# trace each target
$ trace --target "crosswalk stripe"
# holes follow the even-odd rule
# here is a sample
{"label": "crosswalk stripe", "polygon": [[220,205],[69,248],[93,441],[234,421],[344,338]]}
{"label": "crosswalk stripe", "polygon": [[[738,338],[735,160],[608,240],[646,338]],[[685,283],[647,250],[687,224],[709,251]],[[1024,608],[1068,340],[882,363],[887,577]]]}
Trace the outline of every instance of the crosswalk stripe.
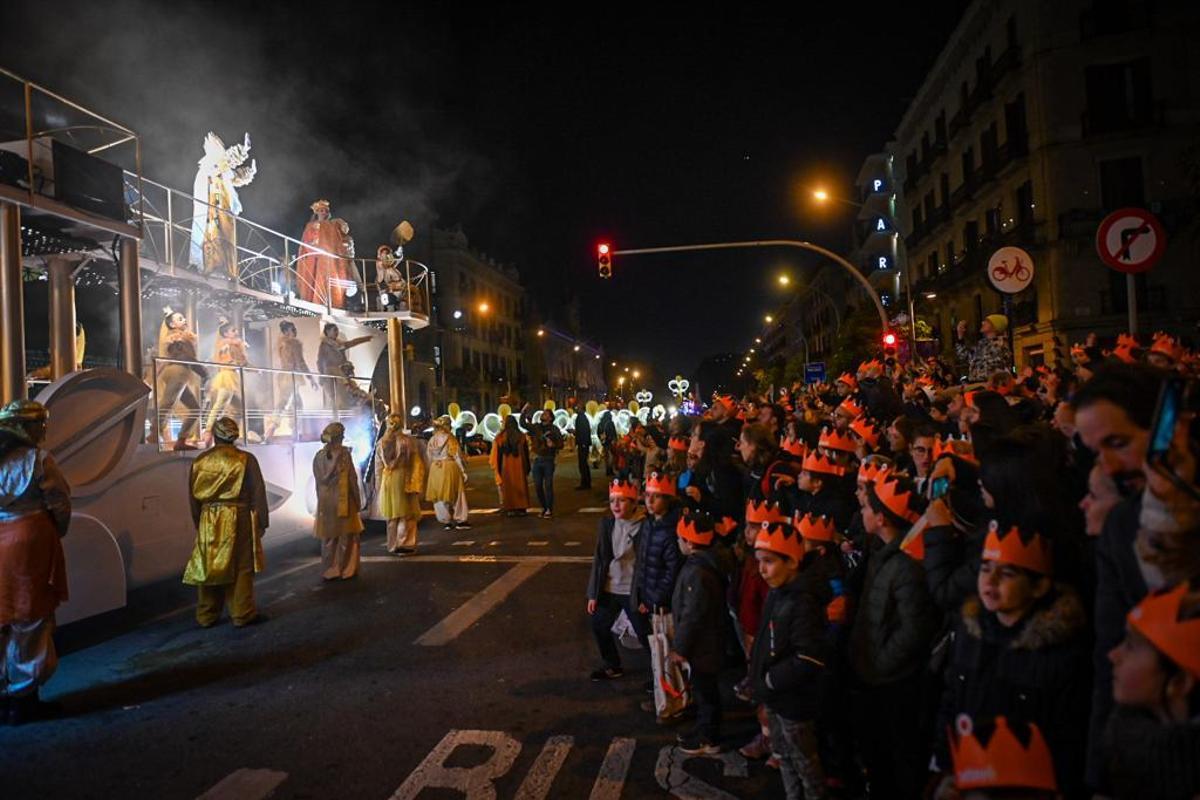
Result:
{"label": "crosswalk stripe", "polygon": [[474,540],[460,540],[453,542],[451,546],[469,546],[475,544]]}
{"label": "crosswalk stripe", "polygon": [[427,563],[509,563],[514,564],[527,563],[550,564],[590,564],[593,558],[585,556],[549,555],[545,556],[523,555],[498,555],[481,554],[477,555],[415,555],[402,557],[388,556],[364,556],[359,560],[364,563],[380,563],[403,564],[416,562]]}
{"label": "crosswalk stripe", "polygon": [[224,778],[217,784],[197,798],[197,800],[260,800],[271,795],[278,786],[288,777],[288,773],[264,769],[253,769],[243,768],[237,770]]}
{"label": "crosswalk stripe", "polygon": [[549,545],[549,541],[543,540],[532,540],[527,542],[527,546],[540,547]]}
{"label": "crosswalk stripe", "polygon": [[582,542],[576,541],[568,541],[563,543],[566,547],[580,546]]}
{"label": "crosswalk stripe", "polygon": [[440,646],[452,641],[505,599],[521,584],[545,567],[545,562],[523,562],[518,563],[415,640],[414,644],[425,646]]}

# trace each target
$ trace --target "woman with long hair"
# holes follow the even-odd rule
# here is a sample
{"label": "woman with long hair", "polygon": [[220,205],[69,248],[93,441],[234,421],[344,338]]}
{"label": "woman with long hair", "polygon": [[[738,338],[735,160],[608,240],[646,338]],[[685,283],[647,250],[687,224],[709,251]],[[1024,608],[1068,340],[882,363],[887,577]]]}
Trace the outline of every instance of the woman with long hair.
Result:
{"label": "woman with long hair", "polygon": [[515,415],[509,414],[505,420],[503,432],[493,442],[490,461],[497,485],[499,489],[502,513],[508,517],[526,515],[529,502],[527,477],[531,469],[528,438],[520,429]]}
{"label": "woman with long hair", "polygon": [[246,366],[248,362],[245,343],[236,325],[223,318],[219,324],[213,359],[216,363],[229,366],[219,370],[209,384],[209,392],[212,397],[206,428],[210,431],[216,420],[223,416],[234,416],[236,406],[242,403],[241,393],[241,379],[235,366]]}

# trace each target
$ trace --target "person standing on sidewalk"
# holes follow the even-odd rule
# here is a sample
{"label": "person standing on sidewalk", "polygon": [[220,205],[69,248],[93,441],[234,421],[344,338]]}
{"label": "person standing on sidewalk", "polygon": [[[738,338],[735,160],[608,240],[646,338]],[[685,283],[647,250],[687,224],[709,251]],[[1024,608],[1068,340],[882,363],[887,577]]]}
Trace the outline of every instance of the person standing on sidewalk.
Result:
{"label": "person standing on sidewalk", "polygon": [[67,577],[61,537],[67,533],[71,515],[70,489],[51,455],[41,447],[45,438],[48,413],[40,403],[16,399],[0,410],[0,703],[0,724],[18,724],[54,715],[54,706],[39,700],[39,687],[52,678],[58,664],[53,638],[56,607],[67,599]]}
{"label": "person standing on sidewalk", "polygon": [[576,486],[576,490],[589,490],[591,486],[591,478],[588,460],[591,448],[591,425],[585,410],[576,406],[575,410],[576,414],[574,425],[574,434],[578,467],[580,476],[580,483]]}
{"label": "person standing on sidewalk", "polygon": [[553,423],[552,412],[545,410],[540,414],[540,422],[530,425],[530,441],[534,456],[532,468],[532,475],[538,499],[542,506],[542,518],[552,517],[554,499],[553,484],[557,453],[564,447],[563,435]]}
{"label": "person standing on sidewalk", "polygon": [[587,612],[591,619],[591,627],[604,665],[590,674],[591,681],[611,680],[624,676],[619,652],[611,628],[623,609],[643,647],[648,652],[650,624],[648,615],[639,612],[632,599],[633,581],[638,533],[645,515],[639,505],[639,487],[629,480],[614,479],[609,486],[609,504],[612,516],[601,519],[587,592]]}
{"label": "person standing on sidewalk", "polygon": [[348,579],[356,577],[360,556],[360,535],[364,528],[360,515],[361,503],[357,471],[349,449],[343,445],[345,429],[341,423],[334,422],[326,426],[321,437],[324,447],[315,454],[313,464],[317,495],[314,534],[322,543],[323,580]]}

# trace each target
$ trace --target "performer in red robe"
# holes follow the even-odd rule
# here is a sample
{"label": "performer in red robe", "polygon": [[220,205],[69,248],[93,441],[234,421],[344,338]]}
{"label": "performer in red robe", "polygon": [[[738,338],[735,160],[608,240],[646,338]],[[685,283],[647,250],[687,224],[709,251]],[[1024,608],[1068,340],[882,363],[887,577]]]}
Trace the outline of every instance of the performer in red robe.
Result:
{"label": "performer in red robe", "polygon": [[331,218],[329,200],[320,200],[312,204],[313,217],[306,226],[302,236],[303,245],[296,263],[297,282],[296,295],[301,300],[323,304],[328,300],[331,307],[344,308],[346,283],[330,283],[330,279],[341,281],[357,281],[356,271],[353,266],[354,246],[348,225],[344,220]]}

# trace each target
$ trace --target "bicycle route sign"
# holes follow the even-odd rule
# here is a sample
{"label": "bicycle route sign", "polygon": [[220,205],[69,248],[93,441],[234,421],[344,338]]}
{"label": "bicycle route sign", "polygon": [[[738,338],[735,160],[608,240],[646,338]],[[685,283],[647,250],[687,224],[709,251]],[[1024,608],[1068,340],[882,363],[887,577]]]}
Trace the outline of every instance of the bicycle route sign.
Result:
{"label": "bicycle route sign", "polygon": [[989,280],[998,291],[1007,294],[1015,294],[1028,287],[1034,277],[1034,262],[1028,253],[1021,248],[1010,246],[1006,246],[998,249],[990,258],[987,265],[987,275]]}
{"label": "bicycle route sign", "polygon": [[1164,228],[1153,214],[1141,208],[1124,208],[1113,212],[1103,219],[1097,231],[1096,246],[1099,257],[1107,266],[1118,271],[1131,274],[1143,272],[1152,268],[1162,256],[1166,245],[1166,234]]}

